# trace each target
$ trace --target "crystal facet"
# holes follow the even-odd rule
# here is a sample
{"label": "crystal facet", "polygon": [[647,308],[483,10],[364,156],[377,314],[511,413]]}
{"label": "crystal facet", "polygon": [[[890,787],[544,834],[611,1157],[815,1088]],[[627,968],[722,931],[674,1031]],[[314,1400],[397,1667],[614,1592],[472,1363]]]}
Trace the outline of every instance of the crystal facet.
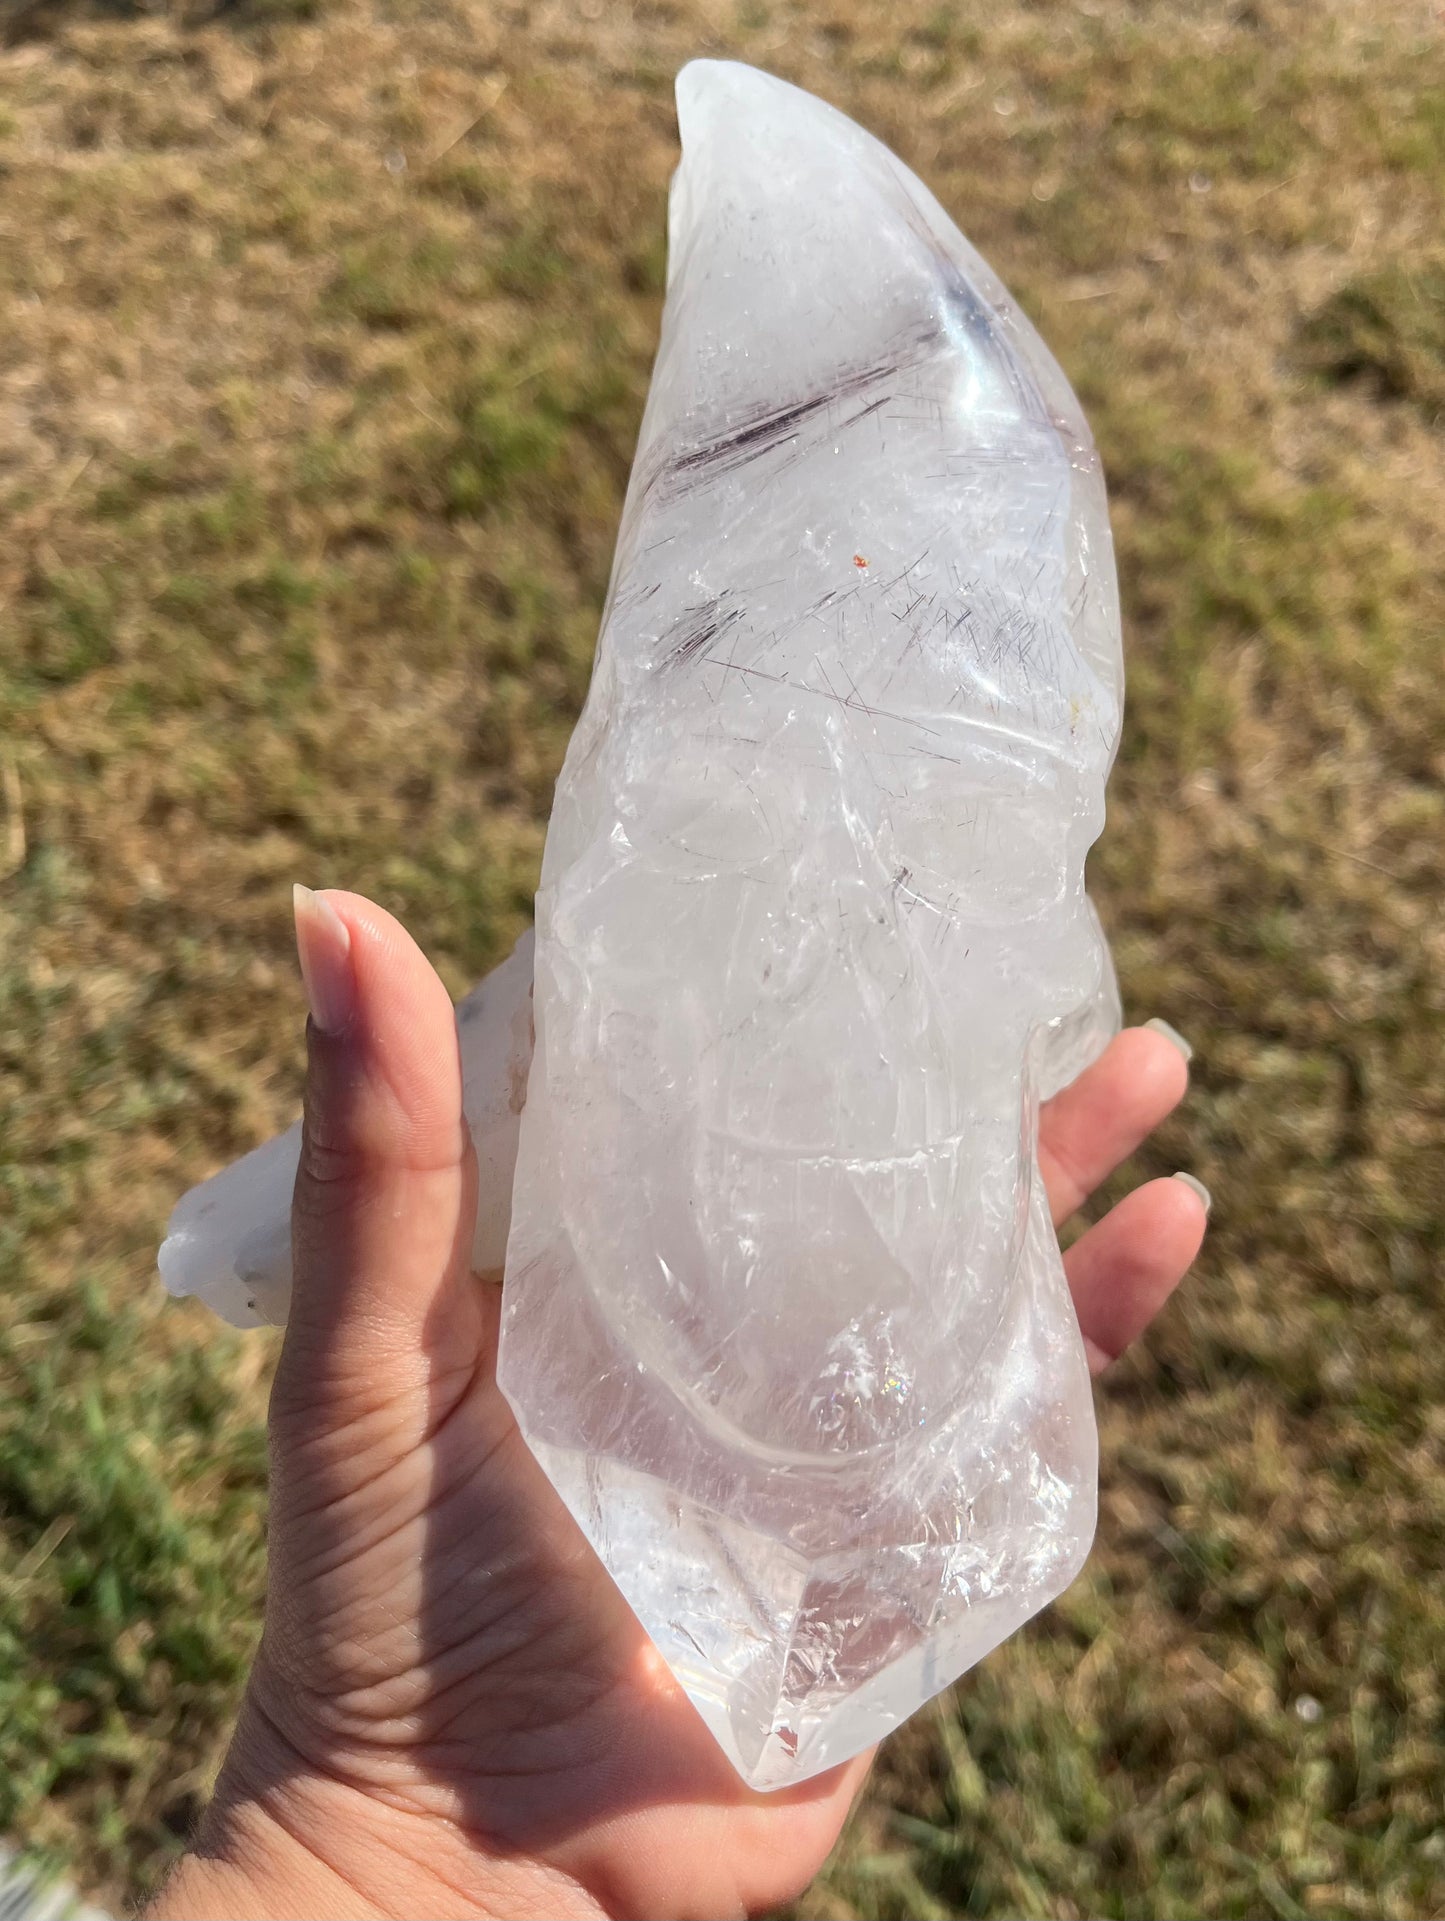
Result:
{"label": "crystal facet", "polygon": [[[559,783],[538,901],[534,1059],[529,940],[458,1008],[467,1110],[480,1155],[479,1268],[508,1263],[500,1378],[532,1448],[740,1773],[760,1788],[802,1779],[877,1740],[1061,1590],[1085,1556],[1094,1521],[1095,1439],[1086,1368],[1036,1167],[1036,1106],[1097,1053],[1118,1021],[1112,970],[1081,876],[1100,824],[1122,693],[1117,605],[1103,484],[1078,402],[1036,333],[925,188],[879,143],[823,103],[740,65],[698,62],[678,79],[684,157],[673,186],[668,304],[588,703]],[[182,1199],[160,1259],[165,1280],[242,1324],[286,1318],[295,1128]]]}
{"label": "crystal facet", "polygon": [[531,1447],[736,1767],[755,1787],[777,1787],[847,1758],[889,1730],[1067,1585],[1085,1555],[1095,1520],[1096,1444],[1087,1369],[1035,1163],[1036,1103],[1095,1053],[1117,1020],[1112,970],[1081,881],[1117,736],[1122,676],[1104,488],[1088,430],[1065,378],[1003,288],[923,186],[880,144],[831,108],[753,69],[700,61],[677,81],[683,157],[672,191],[667,307],[589,697],[557,787],[537,903],[535,1041],[514,1191],[499,1377]]}

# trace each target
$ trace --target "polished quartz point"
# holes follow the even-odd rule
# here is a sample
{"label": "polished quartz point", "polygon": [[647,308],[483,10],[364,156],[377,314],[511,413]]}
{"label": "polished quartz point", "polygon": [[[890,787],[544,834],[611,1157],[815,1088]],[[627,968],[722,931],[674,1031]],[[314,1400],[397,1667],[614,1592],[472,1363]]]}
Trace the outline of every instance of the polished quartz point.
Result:
{"label": "polished quartz point", "polygon": [[1087,1367],[1035,1161],[1037,1102],[1099,1050],[1118,1017],[1108,954],[1083,889],[1084,855],[1099,831],[1122,694],[1116,593],[1100,465],[1075,397],[1036,333],[926,189],[879,143],[825,104],[743,65],[696,62],[677,81],[683,159],[672,188],[667,306],[588,700],[558,784],[537,902],[535,1033],[508,1242],[500,1379],[530,1446],[737,1769],[758,1788],[800,1780],[876,1741],[1058,1593],[1079,1569],[1095,1526],[1096,1444]]}

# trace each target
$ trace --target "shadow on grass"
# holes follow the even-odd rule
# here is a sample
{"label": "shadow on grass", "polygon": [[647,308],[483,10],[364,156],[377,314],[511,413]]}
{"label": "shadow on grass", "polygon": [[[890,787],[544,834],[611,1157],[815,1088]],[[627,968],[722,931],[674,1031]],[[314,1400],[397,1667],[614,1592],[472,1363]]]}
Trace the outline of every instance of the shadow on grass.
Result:
{"label": "shadow on grass", "polygon": [[91,0],[0,0],[0,48],[49,39],[80,21],[123,23],[157,20],[186,28],[226,22],[240,28],[313,20],[322,12],[323,0],[173,0]]}

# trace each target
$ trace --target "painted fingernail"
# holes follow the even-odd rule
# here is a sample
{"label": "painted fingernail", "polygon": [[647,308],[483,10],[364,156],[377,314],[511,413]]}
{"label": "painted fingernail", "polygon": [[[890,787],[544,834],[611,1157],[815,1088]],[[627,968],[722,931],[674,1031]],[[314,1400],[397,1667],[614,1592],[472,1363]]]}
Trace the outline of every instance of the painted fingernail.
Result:
{"label": "painted fingernail", "polygon": [[351,940],[348,928],[323,895],[298,884],[293,887],[293,902],[299,963],[312,1021],[318,1030],[332,1036],[340,1035],[350,1024],[356,1008],[355,980],[350,956]]}
{"label": "painted fingernail", "polygon": [[1161,1017],[1154,1017],[1144,1023],[1145,1027],[1160,1034],[1177,1049],[1187,1063],[1192,1060],[1194,1051],[1188,1040],[1169,1023]]}
{"label": "painted fingernail", "polygon": [[1187,1172],[1178,1171],[1172,1177],[1186,1186],[1198,1196],[1207,1216],[1212,1206],[1212,1197],[1207,1187],[1195,1177]]}

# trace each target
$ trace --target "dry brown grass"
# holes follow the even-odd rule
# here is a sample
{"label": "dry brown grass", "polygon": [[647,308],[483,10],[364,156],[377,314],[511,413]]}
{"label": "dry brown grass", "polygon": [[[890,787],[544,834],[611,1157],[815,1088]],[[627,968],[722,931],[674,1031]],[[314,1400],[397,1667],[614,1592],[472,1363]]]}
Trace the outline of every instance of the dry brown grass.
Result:
{"label": "dry brown grass", "polygon": [[248,1656],[261,1586],[263,1344],[240,1344],[156,1298],[152,1246],[178,1188],[288,1119],[300,1069],[288,882],[354,884],[400,910],[458,989],[501,952],[525,919],[555,767],[581,695],[658,314],[674,68],[696,51],[732,51],[817,89],[866,121],[924,174],[1037,316],[1089,406],[1110,475],[1128,623],[1131,712],[1095,877],[1133,1012],[1167,1014],[1198,1047],[1196,1094],[1148,1161],[1195,1168],[1217,1197],[1198,1280],[1108,1388],[1100,1549],[1068,1598],[898,1739],[807,1915],[1434,1915],[1445,1907],[1439,1572],[1445,1527],[1442,1211],[1442,380],[1445,53],[1434,8],[1407,0],[752,5],[245,0],[214,20],[0,4],[0,824],[0,1823],[65,1855],[111,1899],[155,1875],[202,1794]]}

